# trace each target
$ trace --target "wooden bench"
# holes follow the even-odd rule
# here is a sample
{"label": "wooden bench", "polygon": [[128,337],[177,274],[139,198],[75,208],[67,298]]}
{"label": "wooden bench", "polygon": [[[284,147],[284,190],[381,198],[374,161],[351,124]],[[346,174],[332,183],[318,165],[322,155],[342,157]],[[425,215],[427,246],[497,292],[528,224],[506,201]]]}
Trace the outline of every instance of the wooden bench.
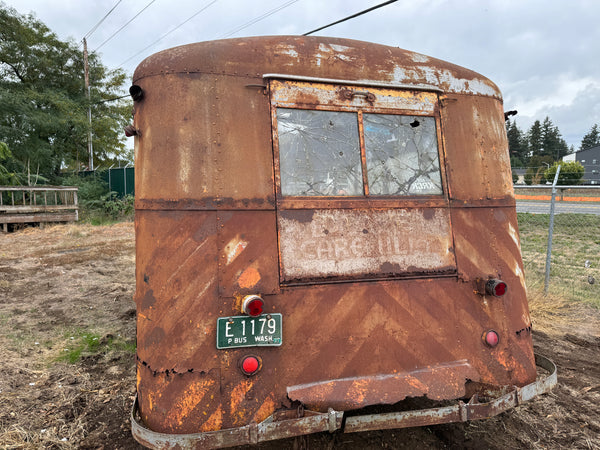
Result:
{"label": "wooden bench", "polygon": [[4,232],[8,232],[8,223],[38,223],[42,226],[49,222],[68,222],[77,221],[79,209],[77,195],[78,187],[48,186],[0,186],[0,223]]}

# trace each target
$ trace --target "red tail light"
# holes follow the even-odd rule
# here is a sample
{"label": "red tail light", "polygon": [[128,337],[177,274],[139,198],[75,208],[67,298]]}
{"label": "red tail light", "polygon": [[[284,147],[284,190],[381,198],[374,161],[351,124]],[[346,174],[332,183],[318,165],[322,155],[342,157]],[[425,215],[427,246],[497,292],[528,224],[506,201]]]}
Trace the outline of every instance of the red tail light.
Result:
{"label": "red tail light", "polygon": [[499,342],[499,336],[497,332],[493,330],[490,330],[483,333],[483,339],[486,345],[493,348],[497,346]]}
{"label": "red tail light", "polygon": [[248,355],[243,357],[240,361],[240,368],[243,373],[248,376],[256,374],[261,368],[261,363],[260,359],[256,356],[252,355]]}
{"label": "red tail light", "polygon": [[249,295],[243,298],[242,309],[244,313],[254,317],[262,315],[264,302],[262,298],[257,295]]}
{"label": "red tail light", "polygon": [[486,284],[486,293],[493,296],[498,297],[505,295],[507,288],[507,284],[501,280],[497,279],[489,279]]}

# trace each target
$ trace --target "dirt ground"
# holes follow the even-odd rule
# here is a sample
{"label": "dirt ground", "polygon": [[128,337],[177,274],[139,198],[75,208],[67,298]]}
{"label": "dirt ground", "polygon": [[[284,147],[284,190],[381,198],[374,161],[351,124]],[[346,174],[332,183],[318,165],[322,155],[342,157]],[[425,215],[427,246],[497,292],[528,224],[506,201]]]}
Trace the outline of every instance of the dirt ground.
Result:
{"label": "dirt ground", "polygon": [[[135,390],[135,306],[132,299],[135,287],[134,232],[131,222],[111,226],[59,225],[43,229],[27,228],[0,236],[0,401],[0,449],[74,448],[93,449],[131,449],[142,448],[131,438],[129,416]],[[550,393],[494,418],[470,423],[354,434],[324,433],[258,446],[267,449],[281,448],[374,449],[384,448],[485,449],[531,448],[538,449],[600,449],[600,311],[581,304],[567,304],[559,299],[533,297],[530,302],[534,324],[535,351],[552,359],[558,366],[558,386]]]}

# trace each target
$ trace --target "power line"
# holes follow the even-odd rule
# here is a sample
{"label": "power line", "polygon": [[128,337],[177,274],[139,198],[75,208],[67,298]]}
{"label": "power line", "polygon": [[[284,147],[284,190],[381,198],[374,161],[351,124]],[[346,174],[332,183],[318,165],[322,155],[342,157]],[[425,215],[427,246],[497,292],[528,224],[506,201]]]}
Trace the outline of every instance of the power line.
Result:
{"label": "power line", "polygon": [[98,46],[94,51],[95,52],[97,51],[114,37],[120,32],[135,19],[150,6],[157,0],[152,0],[141,10],[131,19],[115,32],[107,39]]}
{"label": "power line", "polygon": [[183,22],[163,35],[155,41],[146,47],[136,53],[117,66],[121,67],[129,61],[153,46],[170,34],[191,20],[199,14],[218,1],[219,0],[213,0],[205,6],[191,16]]}
{"label": "power line", "polygon": [[256,18],[251,20],[229,32],[219,36],[218,38],[226,38],[254,24],[266,18],[287,7],[300,0],[291,0],[284,4],[271,10]]}
{"label": "power line", "polygon": [[119,0],[105,16],[83,37],[87,38],[96,31],[96,30],[103,22],[114,10],[121,2],[123,0]]}
{"label": "power line", "polygon": [[398,0],[390,0],[385,2],[367,9],[347,17],[319,28],[303,34],[303,36],[307,36],[314,33],[337,24],[341,23],[359,16],[392,3],[396,2]]}

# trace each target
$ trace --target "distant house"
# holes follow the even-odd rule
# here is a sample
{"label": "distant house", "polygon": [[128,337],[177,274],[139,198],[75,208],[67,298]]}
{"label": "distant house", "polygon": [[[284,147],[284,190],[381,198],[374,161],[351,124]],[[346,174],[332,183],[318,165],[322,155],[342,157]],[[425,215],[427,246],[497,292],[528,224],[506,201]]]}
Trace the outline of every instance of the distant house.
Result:
{"label": "distant house", "polygon": [[585,170],[582,181],[583,184],[600,185],[600,146],[596,146],[584,150],[573,153],[564,157],[562,161],[577,161],[581,163]]}

